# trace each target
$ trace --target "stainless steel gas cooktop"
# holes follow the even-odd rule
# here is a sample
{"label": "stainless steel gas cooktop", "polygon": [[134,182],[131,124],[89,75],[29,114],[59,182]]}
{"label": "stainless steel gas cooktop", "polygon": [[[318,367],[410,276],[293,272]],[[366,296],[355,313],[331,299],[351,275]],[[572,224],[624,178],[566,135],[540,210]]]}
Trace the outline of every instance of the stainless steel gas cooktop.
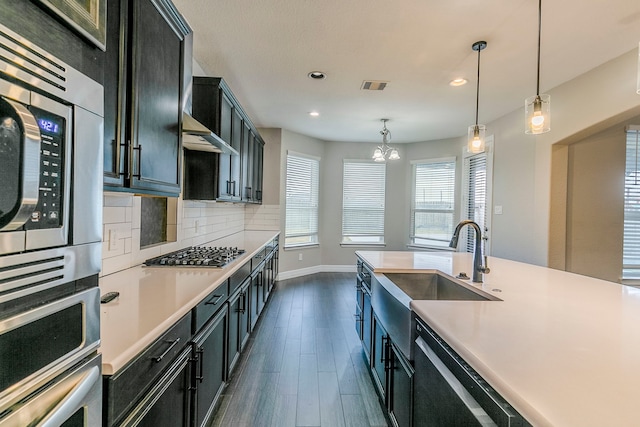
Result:
{"label": "stainless steel gas cooktop", "polygon": [[192,246],[170,253],[146,260],[143,264],[147,266],[176,267],[198,267],[221,268],[233,261],[239,256],[245,253],[245,250],[234,247],[214,247]]}

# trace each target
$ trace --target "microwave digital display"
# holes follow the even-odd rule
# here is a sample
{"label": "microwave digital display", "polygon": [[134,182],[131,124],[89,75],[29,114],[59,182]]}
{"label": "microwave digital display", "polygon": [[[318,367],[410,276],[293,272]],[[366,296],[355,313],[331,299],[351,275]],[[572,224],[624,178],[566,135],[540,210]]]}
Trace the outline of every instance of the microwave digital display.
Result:
{"label": "microwave digital display", "polygon": [[38,124],[41,130],[50,133],[55,134],[59,134],[61,130],[61,126],[57,123],[51,120],[40,118],[38,120]]}

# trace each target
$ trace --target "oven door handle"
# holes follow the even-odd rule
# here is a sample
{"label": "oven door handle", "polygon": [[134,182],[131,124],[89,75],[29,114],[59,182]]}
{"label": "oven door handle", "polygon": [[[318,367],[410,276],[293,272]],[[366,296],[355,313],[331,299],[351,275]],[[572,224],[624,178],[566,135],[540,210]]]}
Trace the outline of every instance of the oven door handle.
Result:
{"label": "oven door handle", "polygon": [[85,398],[94,386],[100,379],[100,367],[94,366],[82,374],[82,378],[78,382],[57,405],[53,408],[49,414],[36,425],[38,427],[53,427],[62,425],[66,421],[86,402]]}
{"label": "oven door handle", "polygon": [[5,427],[19,425],[27,425],[39,427],[56,427],[62,425],[66,421],[87,402],[87,397],[93,394],[96,386],[100,391],[100,367],[96,365],[68,377],[54,384],[38,394],[37,398],[30,400],[17,410],[0,421],[0,426]]}

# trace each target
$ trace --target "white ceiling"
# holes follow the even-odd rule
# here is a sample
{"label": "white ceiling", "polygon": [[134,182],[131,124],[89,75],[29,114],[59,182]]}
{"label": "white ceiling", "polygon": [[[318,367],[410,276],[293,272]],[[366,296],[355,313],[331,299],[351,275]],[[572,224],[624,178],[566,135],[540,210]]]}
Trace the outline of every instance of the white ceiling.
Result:
{"label": "white ceiling", "polygon": [[[393,143],[425,141],[466,135],[467,127],[475,122],[477,55],[470,46],[480,39],[489,44],[481,54],[479,123],[487,123],[524,105],[524,98],[535,95],[538,15],[538,0],[172,0],[194,30],[194,58],[209,75],[223,77],[257,127],[283,128],[324,140],[339,141],[380,142],[381,118],[388,118]],[[637,47],[640,40],[640,0],[563,0],[542,2],[541,93]],[[390,82],[383,91],[360,90],[363,80],[381,80]],[[449,81],[461,75],[470,81],[462,87],[449,87]],[[307,72],[321,70],[329,76],[320,81],[307,78]],[[635,70],[629,70],[630,90],[635,86]],[[308,116],[309,111],[319,111],[320,117]]]}

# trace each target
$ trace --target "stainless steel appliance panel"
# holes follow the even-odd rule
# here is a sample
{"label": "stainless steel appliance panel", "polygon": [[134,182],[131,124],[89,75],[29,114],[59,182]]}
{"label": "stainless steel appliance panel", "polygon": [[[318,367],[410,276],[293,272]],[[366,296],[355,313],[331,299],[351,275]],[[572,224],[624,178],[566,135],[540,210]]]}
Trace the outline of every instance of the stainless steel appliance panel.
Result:
{"label": "stainless steel appliance panel", "polygon": [[74,137],[74,173],[73,212],[71,216],[75,219],[73,225],[73,244],[77,245],[102,241],[102,223],[103,183],[102,179],[103,171],[103,118],[77,106],[74,111],[76,125]]}
{"label": "stainless steel appliance panel", "polygon": [[[63,246],[68,243],[69,225],[69,219],[71,168],[68,164],[72,154],[72,126],[73,120],[71,107],[61,104],[36,93],[32,93],[31,106],[44,110],[48,113],[58,116],[64,121],[64,128],[56,143],[60,145],[58,153],[51,150],[52,157],[45,155],[51,151],[46,148],[45,137],[43,133],[43,145],[41,163],[49,163],[56,160],[61,163],[57,168],[62,175],[56,178],[59,183],[46,183],[49,187],[45,190],[45,182],[41,182],[40,193],[40,198],[44,200],[47,193],[57,193],[56,197],[61,205],[54,208],[60,220],[55,226],[40,228],[30,227],[27,222],[27,229],[25,250],[29,250],[59,246]],[[43,177],[42,174],[49,174],[45,166],[41,164],[40,170],[35,173],[44,180],[48,178],[54,180],[52,176]],[[45,120],[36,111],[32,111],[38,120]],[[50,207],[45,206],[37,209],[46,210]],[[43,204],[42,200],[39,205]]]}
{"label": "stainless steel appliance panel", "polygon": [[53,382],[14,406],[11,411],[0,418],[0,427],[36,426],[40,427],[81,426],[96,427],[102,425],[101,403],[102,399],[101,355],[95,355],[85,359],[80,363],[53,380]]}
{"label": "stainless steel appliance panel", "polygon": [[0,24],[0,72],[10,75],[23,82],[70,103],[94,112],[100,116],[104,116],[104,97],[102,85],[89,78],[80,72],[6,27]]}
{"label": "stainless steel appliance panel", "polygon": [[31,393],[36,385],[50,380],[78,360],[96,350],[100,344],[99,309],[99,288],[92,288],[0,321],[0,391],[0,414],[20,401],[26,396]]}
{"label": "stainless steel appliance panel", "polygon": [[91,244],[65,247],[0,257],[0,304],[32,294],[99,273],[101,266],[101,242]]}

